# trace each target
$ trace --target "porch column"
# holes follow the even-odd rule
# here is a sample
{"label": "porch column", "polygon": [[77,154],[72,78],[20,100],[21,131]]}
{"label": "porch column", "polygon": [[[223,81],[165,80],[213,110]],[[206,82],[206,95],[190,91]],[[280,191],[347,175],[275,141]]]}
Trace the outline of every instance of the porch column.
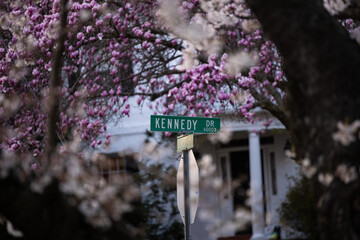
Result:
{"label": "porch column", "polygon": [[264,213],[263,202],[262,179],[262,172],[260,148],[260,142],[259,135],[251,131],[249,134],[249,143],[250,165],[250,178],[251,200],[252,222],[252,239],[265,239],[264,234]]}

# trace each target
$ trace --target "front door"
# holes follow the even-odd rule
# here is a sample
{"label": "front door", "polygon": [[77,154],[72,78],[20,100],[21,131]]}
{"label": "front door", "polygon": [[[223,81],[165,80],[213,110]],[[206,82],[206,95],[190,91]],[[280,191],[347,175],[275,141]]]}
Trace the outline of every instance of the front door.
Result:
{"label": "front door", "polygon": [[[248,211],[251,213],[251,208],[249,203],[250,199],[249,192],[250,194],[250,176],[249,153],[248,148],[241,147],[243,148],[235,148],[219,151],[219,160],[223,185],[221,196],[220,208],[222,219],[227,220],[231,220],[233,217],[235,212],[240,209]],[[264,209],[264,213],[268,213],[270,211],[275,211],[272,209],[271,200],[274,194],[275,196],[277,191],[276,186],[275,159],[274,150],[270,147],[266,147],[261,149],[263,189]],[[251,221],[244,227],[246,228],[236,230],[233,234],[251,234],[252,230]],[[273,223],[270,219],[273,214],[270,214],[266,220],[267,225]],[[271,193],[264,189],[272,189]]]}
{"label": "front door", "polygon": [[[232,192],[233,209],[235,213],[238,210],[245,210],[252,211],[248,203],[249,202],[250,180],[249,155],[249,150],[242,150],[240,151],[234,151],[230,152],[231,176],[233,189]],[[237,229],[235,235],[245,234],[252,234],[252,229],[251,222],[249,222],[241,229]]]}
{"label": "front door", "polygon": [[[221,213],[223,220],[231,220],[237,210],[247,210],[251,215],[251,209],[249,205],[250,178],[249,157],[249,152],[247,148],[238,148],[236,149],[232,149],[221,151],[220,156],[220,166],[223,185],[221,200]],[[244,226],[246,227],[240,229],[236,229],[232,234],[240,235],[241,234],[251,234],[252,230],[251,222],[250,222]]]}

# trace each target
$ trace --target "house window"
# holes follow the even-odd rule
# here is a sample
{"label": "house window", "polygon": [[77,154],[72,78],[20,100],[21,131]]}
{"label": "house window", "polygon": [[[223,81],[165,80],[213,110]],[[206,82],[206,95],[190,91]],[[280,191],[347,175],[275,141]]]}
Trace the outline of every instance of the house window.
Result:
{"label": "house window", "polygon": [[228,199],[229,197],[229,190],[227,186],[228,182],[228,173],[227,160],[225,156],[222,156],[220,159],[221,168],[222,176],[222,181],[225,187],[223,189],[223,195],[225,199]]}
{"label": "house window", "polygon": [[117,153],[101,153],[98,159],[98,168],[100,172],[100,176],[104,178],[109,181],[111,181],[111,177],[118,176],[122,177],[126,182],[127,178],[127,174],[131,173],[138,172],[138,167],[136,162],[133,156],[126,156],[128,155],[121,156]]}
{"label": "house window", "polygon": [[273,195],[276,195],[277,193],[277,186],[276,171],[275,154],[276,153],[272,152],[270,154],[270,160],[271,176],[272,192]]}
{"label": "house window", "polygon": [[[109,159],[105,159],[105,161],[100,161],[100,165],[101,173],[100,171],[101,176],[105,178],[106,179],[111,180],[111,177],[115,175],[119,175],[122,176],[126,181],[126,160],[118,158],[113,158],[115,159],[107,158]],[[122,163],[120,167],[120,162]]]}

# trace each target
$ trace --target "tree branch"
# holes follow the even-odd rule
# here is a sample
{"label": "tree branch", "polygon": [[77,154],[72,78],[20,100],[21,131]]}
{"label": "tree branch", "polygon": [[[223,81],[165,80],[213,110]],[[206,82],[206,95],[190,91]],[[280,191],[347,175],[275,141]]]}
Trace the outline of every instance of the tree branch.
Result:
{"label": "tree branch", "polygon": [[254,104],[253,107],[257,107],[258,106],[268,111],[282,123],[285,127],[287,130],[289,127],[289,122],[287,117],[284,112],[282,108],[280,108],[271,102],[260,94],[254,89],[251,88],[250,90],[251,94],[257,101],[258,102]]}
{"label": "tree branch", "polygon": [[48,103],[47,110],[48,114],[47,125],[47,146],[45,158],[44,158],[46,162],[41,163],[45,169],[50,162],[52,156],[55,151],[57,143],[58,138],[57,133],[57,125],[60,105],[61,91],[61,77],[62,61],[62,57],[64,50],[64,44],[66,37],[67,32],[66,31],[67,17],[68,13],[67,4],[68,0],[61,0],[61,5],[60,28],[59,37],[56,46],[55,50],[52,57],[52,69],[50,78],[49,89]]}

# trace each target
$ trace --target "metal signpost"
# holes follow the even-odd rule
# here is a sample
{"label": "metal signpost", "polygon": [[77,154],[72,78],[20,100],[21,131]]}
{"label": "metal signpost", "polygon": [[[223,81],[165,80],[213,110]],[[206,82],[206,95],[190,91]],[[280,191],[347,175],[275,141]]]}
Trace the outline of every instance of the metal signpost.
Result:
{"label": "metal signpost", "polygon": [[194,133],[216,133],[220,131],[220,118],[190,117],[186,117],[151,115],[150,130],[153,131],[161,131],[185,133],[193,133],[186,135],[182,135],[177,138],[177,153],[182,151],[182,155],[177,175],[177,202],[179,210],[185,226],[184,228],[185,240],[190,240],[190,224],[194,223],[194,221],[198,205],[199,191],[199,171],[192,149],[194,145]]}

